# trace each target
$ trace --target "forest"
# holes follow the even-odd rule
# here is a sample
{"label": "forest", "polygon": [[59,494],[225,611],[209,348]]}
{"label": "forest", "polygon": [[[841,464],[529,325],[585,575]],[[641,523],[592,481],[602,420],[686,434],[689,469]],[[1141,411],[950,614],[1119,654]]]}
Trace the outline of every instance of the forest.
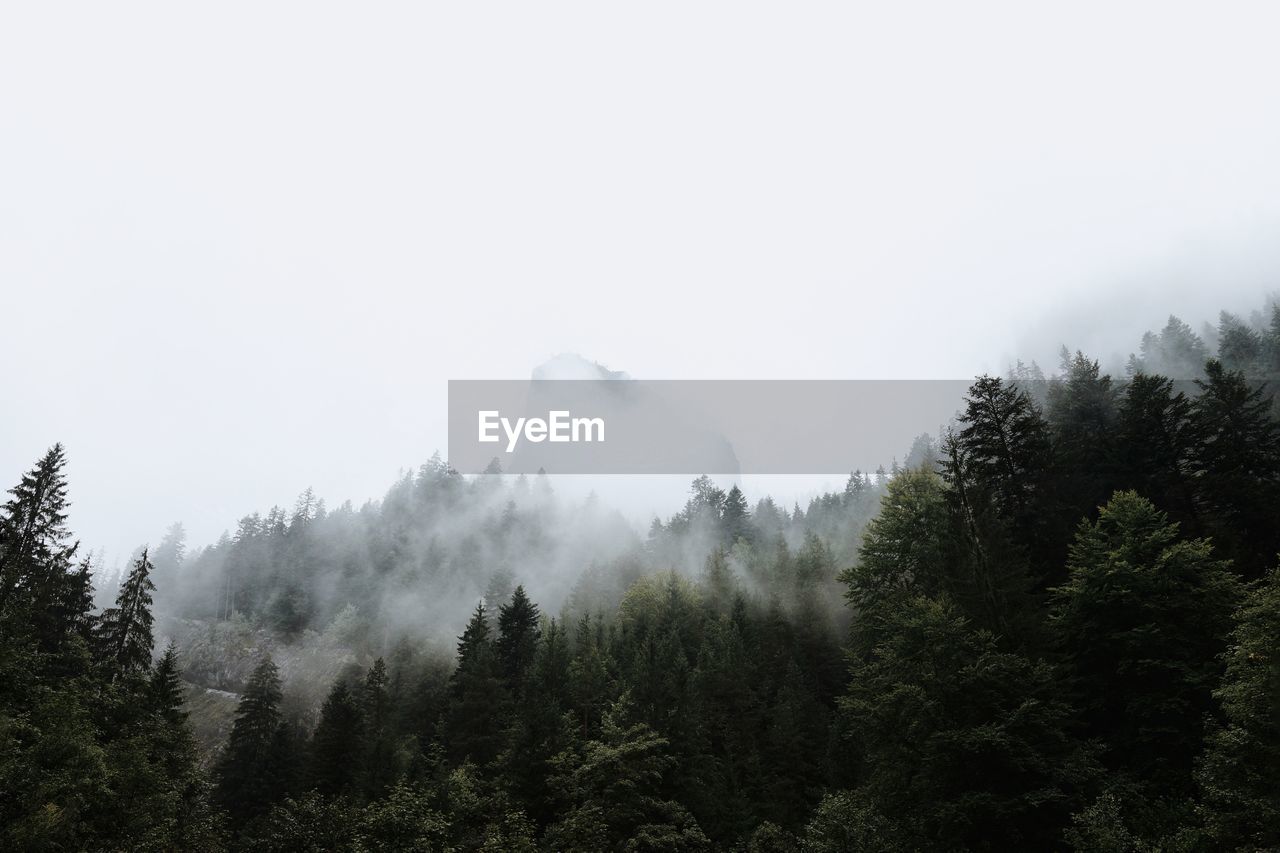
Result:
{"label": "forest", "polygon": [[112,577],[72,535],[65,448],[55,443],[11,489],[0,513],[0,847],[7,850],[502,851],[701,851],[1254,850],[1280,846],[1280,308],[1274,301],[1247,319],[1226,314],[1199,332],[1173,317],[1113,373],[1084,353],[1066,353],[1051,376],[1032,363],[975,379],[943,436],[904,436],[904,458],[849,477],[846,488],[788,508],[699,476],[684,507],[641,533],[598,501],[565,502],[543,477],[460,476],[439,455],[395,482],[381,501],[329,508],[308,489],[293,507],[246,515],[220,541],[189,549],[179,523]]}

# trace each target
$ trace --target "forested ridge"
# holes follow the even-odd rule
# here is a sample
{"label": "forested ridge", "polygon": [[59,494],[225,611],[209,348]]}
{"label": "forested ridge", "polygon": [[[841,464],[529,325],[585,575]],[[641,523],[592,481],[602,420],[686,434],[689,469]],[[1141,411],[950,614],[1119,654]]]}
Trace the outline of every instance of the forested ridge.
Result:
{"label": "forested ridge", "polygon": [[[0,512],[0,848],[19,850],[733,850],[752,851],[1009,850],[1256,850],[1280,846],[1280,305],[1247,320],[1227,315],[1200,335],[1173,317],[1112,377],[1084,353],[1066,354],[1050,379],[1035,364],[975,380],[943,437],[919,436],[901,461],[872,474],[853,473],[845,489],[788,509],[697,478],[685,508],[641,535],[597,502],[565,503],[542,478],[461,477],[438,457],[400,479],[381,502],[329,509],[308,490],[294,508],[247,516],[216,544],[187,553],[181,526],[135,555],[124,578],[105,584],[68,529],[64,448],[55,444],[17,484]],[[157,648],[160,619],[181,620],[204,637],[238,624],[273,638],[235,688],[239,707],[217,756],[203,762],[185,699],[189,648]],[[271,648],[317,648],[338,626],[349,657],[313,708],[299,706]]]}

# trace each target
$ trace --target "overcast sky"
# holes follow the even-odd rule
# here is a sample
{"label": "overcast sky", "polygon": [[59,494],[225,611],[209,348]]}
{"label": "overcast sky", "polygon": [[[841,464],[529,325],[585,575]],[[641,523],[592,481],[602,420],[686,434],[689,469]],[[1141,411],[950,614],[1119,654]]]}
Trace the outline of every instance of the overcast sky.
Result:
{"label": "overcast sky", "polygon": [[1280,56],[1271,4],[1055,4],[1007,4],[585,3],[7,4],[0,19],[0,474],[6,487],[54,440],[68,445],[74,526],[88,546],[117,556],[183,519],[197,544],[214,538],[245,512],[291,502],[309,484],[332,503],[380,495],[396,473],[443,448],[447,378],[520,378],[553,354],[572,351],[642,378],[958,377],[1004,369],[1013,356],[1048,358],[1061,342],[1119,356],[1173,311],[1197,325],[1223,308],[1252,309],[1280,282]]}

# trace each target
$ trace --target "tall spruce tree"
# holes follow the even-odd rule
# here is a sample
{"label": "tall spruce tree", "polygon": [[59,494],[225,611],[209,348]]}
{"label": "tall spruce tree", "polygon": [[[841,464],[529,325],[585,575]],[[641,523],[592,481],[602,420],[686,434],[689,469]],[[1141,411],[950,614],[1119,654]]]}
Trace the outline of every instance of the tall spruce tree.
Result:
{"label": "tall spruce tree", "polygon": [[528,597],[522,585],[517,585],[509,603],[502,605],[499,609],[496,650],[501,668],[509,688],[518,696],[521,691],[535,657],[540,634],[538,608]]}
{"label": "tall spruce tree", "polygon": [[1201,812],[1208,836],[1206,843],[1216,849],[1266,849],[1280,847],[1280,569],[1273,569],[1248,595],[1238,613],[1226,659],[1226,672],[1215,694],[1226,720],[1211,729],[1205,754],[1198,771],[1202,805]]}
{"label": "tall spruce tree", "polygon": [[361,757],[363,794],[370,799],[375,799],[382,795],[394,784],[396,777],[402,769],[399,765],[395,740],[392,700],[389,692],[387,666],[380,656],[369,669],[361,689],[360,699],[363,722],[363,753]]}
{"label": "tall spruce tree", "polygon": [[317,790],[328,795],[348,793],[355,783],[363,759],[361,736],[362,717],[360,707],[345,678],[339,678],[332,687],[321,708],[320,717],[311,742],[308,782]]}
{"label": "tall spruce tree", "polygon": [[155,588],[150,578],[152,566],[145,547],[119,590],[115,607],[104,610],[99,623],[99,637],[104,656],[110,661],[117,675],[142,672],[150,667],[153,644],[152,594]]}
{"label": "tall spruce tree", "polygon": [[[945,439],[941,472],[948,485],[948,497],[976,575],[994,588],[1010,578],[1025,574],[1030,581],[1042,584],[1056,578],[1065,550],[1065,536],[1061,533],[1049,487],[1053,466],[1049,427],[1028,392],[997,377],[981,376],[970,386],[959,422],[961,428]],[[1008,626],[999,625],[1000,633],[1008,632]]]}
{"label": "tall spruce tree", "polygon": [[1242,373],[1228,370],[1218,360],[1210,360],[1205,367],[1206,380],[1197,381],[1200,391],[1191,407],[1191,427],[1195,440],[1191,464],[1196,497],[1201,512],[1219,544],[1235,562],[1238,570],[1248,579],[1258,578],[1271,565],[1280,547],[1280,524],[1276,524],[1276,511],[1280,504],[1280,424],[1273,419],[1262,389],[1251,384]]}
{"label": "tall spruce tree", "polygon": [[842,729],[853,740],[857,797],[882,826],[883,849],[1051,849],[1094,768],[1087,751],[1067,735],[1070,709],[1061,697],[1050,665],[999,648],[992,633],[972,628],[945,595],[935,600],[917,596],[893,606],[871,655],[854,659],[848,693],[841,699]]}
{"label": "tall spruce tree", "polygon": [[1055,489],[1061,511],[1071,517],[1091,516],[1116,488],[1117,468],[1112,439],[1118,412],[1118,395],[1110,376],[1101,373],[1099,362],[1078,353],[1064,361],[1064,376],[1048,385],[1047,420],[1051,428],[1055,465]]}
{"label": "tall spruce tree", "polygon": [[257,666],[251,676],[239,704],[227,745],[216,770],[216,797],[219,803],[238,822],[266,811],[286,793],[288,785],[288,768],[283,750],[288,740],[287,729],[280,712],[282,695],[278,669],[268,654]]}
{"label": "tall spruce tree", "polygon": [[79,543],[72,540],[66,524],[68,503],[65,475],[65,453],[62,444],[55,444],[9,492],[11,496],[0,511],[0,619],[9,622],[9,630],[32,636],[46,653],[58,650],[68,631],[83,627],[87,614],[82,608],[89,572],[73,569],[73,560]]}
{"label": "tall spruce tree", "polygon": [[451,757],[459,761],[468,760],[482,768],[491,764],[503,749],[509,698],[502,677],[502,670],[491,635],[485,608],[481,602],[476,608],[458,643],[458,663],[451,680],[452,697],[445,721],[445,741]]}
{"label": "tall spruce tree", "polygon": [[1202,748],[1204,716],[1213,710],[1212,692],[1222,672],[1221,658],[1241,588],[1225,562],[1216,559],[1208,540],[1180,540],[1178,527],[1146,499],[1132,492],[1119,492],[1101,511],[1096,523],[1082,522],[1070,552],[1068,581],[1052,593],[1052,625],[1071,672],[1086,734],[1105,746],[1103,758],[1109,769],[1158,797],[1190,796],[1192,763]]}
{"label": "tall spruce tree", "polygon": [[1169,378],[1139,372],[1132,376],[1125,387],[1117,418],[1113,455],[1117,465],[1117,482],[1119,487],[1147,496],[1183,526],[1185,532],[1197,535],[1203,533],[1194,504],[1189,466],[1194,450],[1195,438],[1190,422],[1191,401]]}

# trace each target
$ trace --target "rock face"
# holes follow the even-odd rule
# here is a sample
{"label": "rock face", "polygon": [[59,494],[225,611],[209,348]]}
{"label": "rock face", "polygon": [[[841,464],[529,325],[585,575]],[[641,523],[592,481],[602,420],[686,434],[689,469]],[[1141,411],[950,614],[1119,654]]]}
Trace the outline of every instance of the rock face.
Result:
{"label": "rock face", "polygon": [[236,693],[208,688],[187,682],[187,692],[185,698],[185,706],[195,737],[202,767],[209,770],[214,766],[230,733],[240,696]]}

